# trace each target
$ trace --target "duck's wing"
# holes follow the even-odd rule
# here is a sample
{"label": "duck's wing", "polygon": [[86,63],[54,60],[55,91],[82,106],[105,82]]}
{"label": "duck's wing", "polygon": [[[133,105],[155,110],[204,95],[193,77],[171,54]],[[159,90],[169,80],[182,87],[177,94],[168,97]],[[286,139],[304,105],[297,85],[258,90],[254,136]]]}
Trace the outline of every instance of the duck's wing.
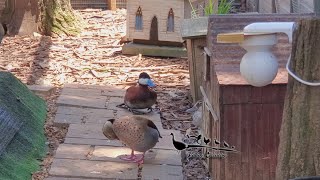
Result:
{"label": "duck's wing", "polygon": [[135,120],[136,119],[147,126],[148,127],[152,128],[158,131],[160,139],[161,138],[162,138],[158,129],[154,123],[154,122],[149,119],[142,116],[136,115],[134,115]]}
{"label": "duck's wing", "polygon": [[147,122],[147,126],[157,130],[159,134],[159,137],[162,138],[162,136],[161,136],[159,131],[155,124],[154,125],[153,121],[149,120]]}

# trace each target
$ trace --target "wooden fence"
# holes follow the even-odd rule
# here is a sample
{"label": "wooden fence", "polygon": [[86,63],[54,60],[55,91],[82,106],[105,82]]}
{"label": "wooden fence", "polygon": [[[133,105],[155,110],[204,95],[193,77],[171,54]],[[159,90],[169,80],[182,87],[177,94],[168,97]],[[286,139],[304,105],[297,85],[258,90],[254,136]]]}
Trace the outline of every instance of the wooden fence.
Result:
{"label": "wooden fence", "polygon": [[126,8],[126,4],[127,0],[71,0],[72,7],[75,9],[95,8],[100,9],[107,9],[114,10],[117,8]]}

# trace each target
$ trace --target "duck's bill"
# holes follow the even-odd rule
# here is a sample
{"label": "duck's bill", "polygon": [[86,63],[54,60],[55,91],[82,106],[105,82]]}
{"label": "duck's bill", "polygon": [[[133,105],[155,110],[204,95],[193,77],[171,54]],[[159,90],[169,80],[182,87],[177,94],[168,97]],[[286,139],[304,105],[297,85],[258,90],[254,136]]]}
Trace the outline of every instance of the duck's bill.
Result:
{"label": "duck's bill", "polygon": [[155,87],[156,86],[154,82],[150,79],[148,79],[147,84],[149,87]]}

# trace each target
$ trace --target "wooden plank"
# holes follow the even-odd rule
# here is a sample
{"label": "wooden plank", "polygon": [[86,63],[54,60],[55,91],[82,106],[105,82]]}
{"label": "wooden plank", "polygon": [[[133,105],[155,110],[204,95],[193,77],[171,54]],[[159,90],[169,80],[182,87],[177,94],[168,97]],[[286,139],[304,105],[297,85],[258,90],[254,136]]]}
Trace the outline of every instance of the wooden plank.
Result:
{"label": "wooden plank", "polygon": [[187,39],[187,46],[188,52],[187,50],[189,63],[190,80],[191,92],[193,99],[194,103],[202,99],[202,95],[199,88],[202,84],[203,80],[203,70],[204,72],[203,65],[203,51],[201,47],[204,47],[206,44],[206,40],[204,36],[203,38],[195,39]]}
{"label": "wooden plank", "polygon": [[249,154],[250,172],[250,179],[257,179],[256,176],[257,171],[256,170],[256,157],[257,153],[256,149],[257,133],[257,123],[256,121],[259,117],[259,113],[258,113],[260,110],[258,106],[254,105],[249,105],[248,108],[249,108],[251,112],[257,112],[255,113],[248,113],[248,117],[247,121],[250,121],[248,128],[249,128],[250,138],[249,145],[248,143],[249,149],[248,154]]}
{"label": "wooden plank", "polygon": [[232,33],[221,33],[217,35],[217,43],[240,43],[244,41],[244,33],[242,32],[236,32]]}
{"label": "wooden plank", "polygon": [[116,0],[107,0],[108,5],[108,9],[111,10],[116,10],[117,9],[116,4]]}
{"label": "wooden plank", "polygon": [[[249,166],[250,166],[249,160],[249,156],[250,140],[251,137],[249,133],[250,131],[250,127],[249,127],[251,122],[248,121],[249,117],[249,113],[241,113],[240,119],[241,125],[241,148],[238,150],[241,151],[241,165],[242,171],[241,176],[242,174],[242,180],[246,180],[250,179],[250,170]],[[249,110],[249,106],[251,105],[242,105],[241,108],[241,112],[248,112]]]}
{"label": "wooden plank", "polygon": [[274,139],[273,138],[270,132],[270,124],[271,114],[273,114],[274,104],[262,104],[261,109],[262,107],[261,114],[261,121],[262,125],[261,134],[263,140],[261,145],[263,150],[261,154],[262,154],[261,159],[262,162],[261,162],[263,169],[263,180],[275,179],[270,177],[270,167],[269,165],[271,161],[270,153],[271,147],[270,149],[271,144],[270,143],[270,139]]}
{"label": "wooden plank", "polygon": [[264,121],[262,113],[262,104],[253,105],[253,106],[257,106],[259,114],[258,118],[257,119],[253,119],[253,121],[256,121],[256,133],[255,135],[256,139],[255,143],[255,147],[254,149],[256,153],[256,172],[257,170],[256,177],[254,178],[263,180],[263,172],[264,174],[263,167],[264,169],[263,162],[263,158],[264,146],[263,148],[264,140],[264,136],[265,136],[263,132],[265,127],[264,126]]}

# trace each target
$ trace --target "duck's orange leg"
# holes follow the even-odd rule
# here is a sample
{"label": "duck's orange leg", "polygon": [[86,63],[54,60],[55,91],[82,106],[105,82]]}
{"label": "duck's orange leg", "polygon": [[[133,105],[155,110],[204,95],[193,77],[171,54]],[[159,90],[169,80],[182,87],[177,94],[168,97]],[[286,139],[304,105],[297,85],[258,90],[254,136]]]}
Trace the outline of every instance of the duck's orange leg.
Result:
{"label": "duck's orange leg", "polygon": [[135,150],[132,150],[130,155],[121,155],[118,157],[122,160],[129,161],[134,161],[134,163],[137,159],[141,159],[141,155],[140,154],[136,154],[135,156],[134,151]]}
{"label": "duck's orange leg", "polygon": [[145,152],[143,153],[141,158],[135,160],[134,162],[138,163],[139,165],[144,163],[144,160]]}

